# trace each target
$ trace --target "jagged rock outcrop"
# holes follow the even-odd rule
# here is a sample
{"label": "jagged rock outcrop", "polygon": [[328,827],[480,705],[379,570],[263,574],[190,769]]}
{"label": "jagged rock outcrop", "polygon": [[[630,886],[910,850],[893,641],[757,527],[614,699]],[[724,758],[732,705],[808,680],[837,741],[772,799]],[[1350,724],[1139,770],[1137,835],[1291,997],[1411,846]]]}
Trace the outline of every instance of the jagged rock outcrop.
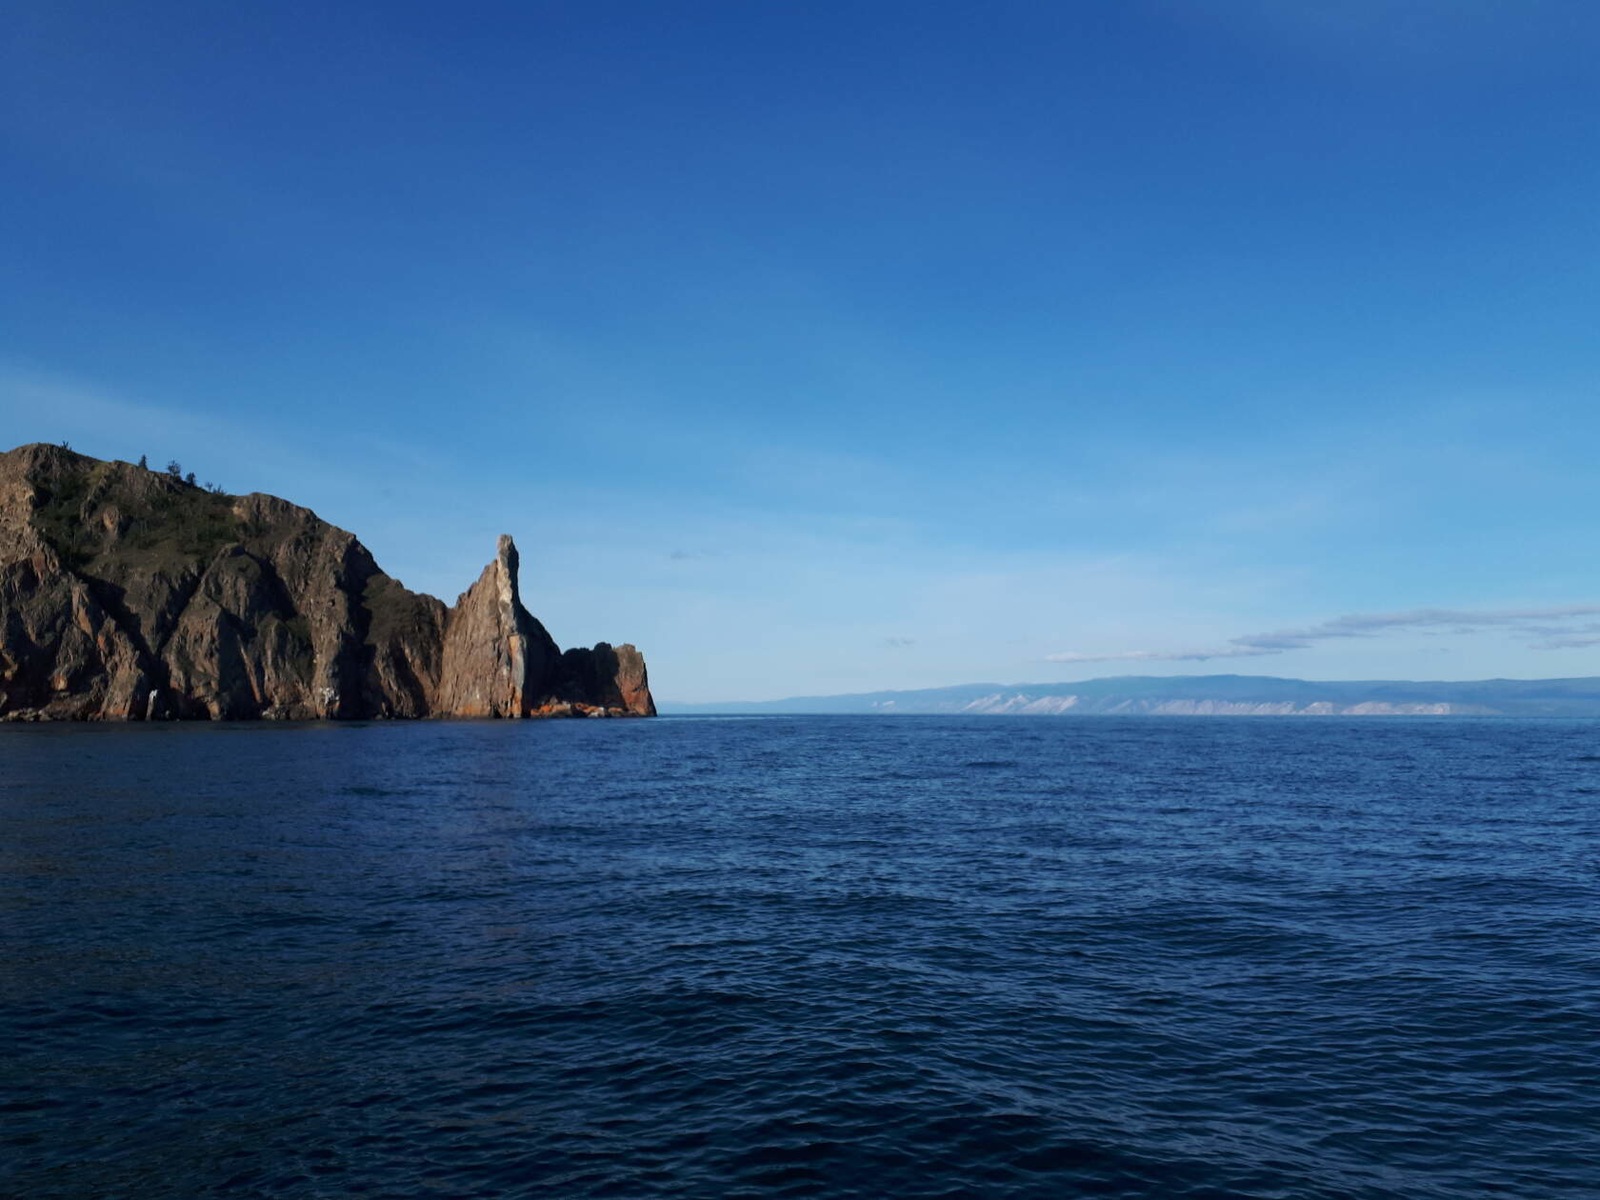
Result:
{"label": "jagged rock outcrop", "polygon": [[649,690],[644,658],[632,644],[614,647],[602,641],[592,648],[577,648],[566,651],[560,658],[558,692],[563,695],[589,696],[604,707],[620,709],[640,715],[655,715],[656,709]]}
{"label": "jagged rock outcrop", "polygon": [[288,501],[265,495],[229,496],[127,463],[97,461],[61,447],[30,445],[0,455],[0,719],[294,719],[443,716],[654,715],[643,660],[631,646],[562,652],[519,599],[517,548],[506,535],[479,581],[449,609],[434,597],[413,593],[382,572],[359,540]]}
{"label": "jagged rock outcrop", "polygon": [[560,651],[544,627],[522,606],[519,593],[517,551],[510,536],[499,537],[496,557],[451,611],[444,638],[436,705],[445,711],[461,716],[498,717],[527,715],[531,702],[546,695]]}

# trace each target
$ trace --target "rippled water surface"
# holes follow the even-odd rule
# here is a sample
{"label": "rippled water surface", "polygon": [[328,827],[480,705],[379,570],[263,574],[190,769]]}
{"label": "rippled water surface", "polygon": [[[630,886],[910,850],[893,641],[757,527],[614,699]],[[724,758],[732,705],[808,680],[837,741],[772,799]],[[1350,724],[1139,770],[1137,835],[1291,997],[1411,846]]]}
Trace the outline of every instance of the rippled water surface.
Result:
{"label": "rippled water surface", "polygon": [[1600,723],[1457,721],[767,718],[612,722],[0,729],[0,1192],[21,1197],[380,1196],[407,1197],[1595,1197],[1600,1189]]}

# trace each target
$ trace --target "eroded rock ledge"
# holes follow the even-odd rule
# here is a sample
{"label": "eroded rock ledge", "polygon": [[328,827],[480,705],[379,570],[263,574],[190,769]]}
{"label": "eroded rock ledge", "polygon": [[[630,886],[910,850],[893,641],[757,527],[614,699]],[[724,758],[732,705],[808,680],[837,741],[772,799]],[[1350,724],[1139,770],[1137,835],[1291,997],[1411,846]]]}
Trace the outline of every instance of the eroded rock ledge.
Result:
{"label": "eroded rock ledge", "polygon": [[517,548],[502,535],[494,559],[453,607],[409,590],[382,572],[360,541],[306,509],[269,495],[223,495],[129,463],[99,461],[58,446],[28,445],[0,455],[0,720],[325,719],[452,717],[648,716],[655,712],[643,658],[631,644],[561,650],[520,601]]}

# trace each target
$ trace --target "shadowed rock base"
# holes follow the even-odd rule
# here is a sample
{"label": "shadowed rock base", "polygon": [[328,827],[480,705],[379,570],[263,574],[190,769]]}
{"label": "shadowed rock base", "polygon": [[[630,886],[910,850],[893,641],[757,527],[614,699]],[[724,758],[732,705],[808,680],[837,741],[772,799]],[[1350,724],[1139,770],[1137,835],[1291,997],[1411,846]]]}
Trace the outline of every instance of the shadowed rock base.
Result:
{"label": "shadowed rock base", "polygon": [[222,495],[128,463],[99,461],[59,447],[32,444],[0,455],[0,720],[318,719],[655,715],[643,658],[631,645],[562,651],[520,601],[517,549],[509,536],[501,536],[495,558],[453,608],[409,590],[383,573],[356,537],[277,497]]}

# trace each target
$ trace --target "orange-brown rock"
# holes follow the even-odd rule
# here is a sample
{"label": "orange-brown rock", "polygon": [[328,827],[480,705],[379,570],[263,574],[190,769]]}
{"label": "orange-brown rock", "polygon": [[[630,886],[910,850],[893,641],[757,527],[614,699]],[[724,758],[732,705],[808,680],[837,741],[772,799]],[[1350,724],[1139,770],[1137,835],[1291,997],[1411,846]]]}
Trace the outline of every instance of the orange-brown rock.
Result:
{"label": "orange-brown rock", "polygon": [[444,635],[439,682],[434,701],[435,711],[456,716],[481,717],[523,717],[546,695],[560,651],[544,627],[523,608],[519,594],[517,549],[509,535],[500,536],[495,559],[449,613]]}
{"label": "orange-brown rock", "polygon": [[[565,657],[520,601],[515,545],[502,536],[495,559],[454,608],[407,589],[382,572],[359,540],[306,509],[269,495],[228,496],[128,463],[98,461],[60,447],[31,445],[0,455],[0,719],[319,718],[652,714],[642,658],[629,646],[571,652]],[[584,670],[563,669],[574,653]]]}
{"label": "orange-brown rock", "polygon": [[632,644],[613,647],[603,641],[591,649],[577,648],[566,651],[561,660],[558,690],[562,695],[588,697],[591,705],[629,715],[654,716],[656,711],[649,689],[644,658]]}

